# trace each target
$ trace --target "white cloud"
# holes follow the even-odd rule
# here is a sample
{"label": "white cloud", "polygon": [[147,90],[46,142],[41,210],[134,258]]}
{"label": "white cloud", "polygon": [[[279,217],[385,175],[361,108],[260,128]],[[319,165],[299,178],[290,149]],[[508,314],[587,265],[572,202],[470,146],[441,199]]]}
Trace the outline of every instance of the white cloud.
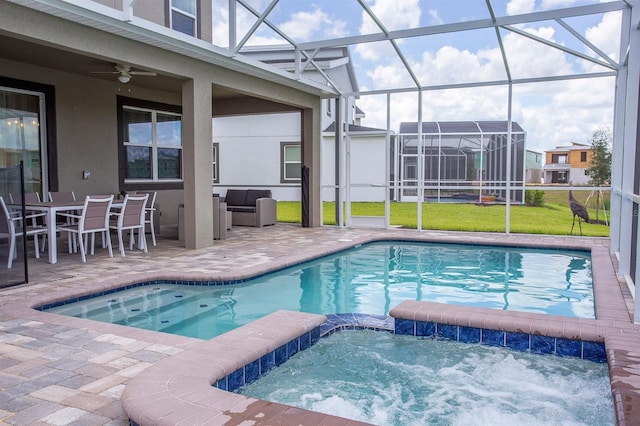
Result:
{"label": "white cloud", "polygon": [[221,4],[216,4],[221,0],[214,0],[213,6],[212,23],[212,40],[215,45],[226,47],[228,46],[228,33],[229,29],[228,16],[228,8]]}
{"label": "white cloud", "polygon": [[311,12],[298,12],[293,14],[290,20],[279,25],[279,28],[292,39],[298,42],[304,42],[310,40],[312,35],[316,34],[326,26],[332,26],[332,21],[329,15],[319,9],[316,9]]}
{"label": "white cloud", "polygon": [[576,0],[543,0],[540,2],[538,7],[536,7],[536,0],[509,0],[506,6],[506,11],[508,15],[513,15],[529,13],[538,10],[551,10],[560,8],[569,7],[576,3]]}
{"label": "white cloud", "polygon": [[[349,34],[347,22],[335,18],[318,8],[308,11],[303,11],[292,13],[288,20],[279,24],[278,28],[290,38],[297,42],[304,42],[320,38],[334,38],[343,37]],[[214,0],[213,17],[213,38],[214,44],[227,47],[228,43],[228,13],[227,0]],[[252,36],[248,44],[253,46],[260,45],[281,44],[285,42],[278,34],[263,24],[259,30]],[[256,20],[255,16],[242,7],[237,7],[237,39],[241,40]],[[254,1],[252,7],[257,10],[264,10],[266,2]]]}
{"label": "white cloud", "polygon": [[557,8],[569,7],[576,3],[576,0],[542,0],[540,8],[542,10],[559,9]]}
{"label": "white cloud", "polygon": [[535,0],[512,0],[507,3],[506,9],[507,15],[515,15],[533,12],[535,8]]}
{"label": "white cloud", "polygon": [[[614,78],[609,78],[578,80],[520,85],[515,85],[513,92],[512,119],[520,124],[527,133],[527,149],[541,152],[573,142],[589,143],[593,131],[605,127],[611,127],[613,116],[613,98]],[[480,120],[506,120],[508,116],[508,90],[505,85],[479,88],[457,89],[424,92],[422,115],[424,121]],[[401,121],[418,121],[417,94],[413,93],[392,94],[392,120],[391,129],[397,131]],[[362,96],[357,104],[367,114],[363,125],[384,128],[386,124],[386,102],[379,96]]]}
{"label": "white cloud", "polygon": [[[418,0],[376,0],[370,8],[386,28],[385,29],[390,31],[402,29],[414,28],[419,25],[422,11],[420,6]],[[372,61],[377,60],[386,55],[393,53],[393,48],[387,43],[382,45],[379,43],[357,45],[355,49],[363,58]],[[368,34],[381,33],[380,29],[364,10],[362,13],[362,21],[360,27],[360,34]]]}
{"label": "white cloud", "polygon": [[428,12],[431,18],[431,20],[430,24],[433,25],[438,25],[443,24],[444,21],[440,18],[438,11],[439,10],[433,9],[429,9]]}
{"label": "white cloud", "polygon": [[[537,42],[515,33],[511,33],[504,36],[504,42],[511,71],[514,78],[519,78],[549,76],[571,74],[575,71],[567,60],[566,54],[556,49]],[[528,32],[532,34],[547,40],[554,41],[554,29],[550,27],[541,27],[537,29],[527,29]]]}
{"label": "white cloud", "polygon": [[533,150],[542,151],[556,146],[567,145],[572,142],[589,143],[593,131],[605,127],[611,127],[613,118],[613,100],[614,78],[605,78],[601,79],[577,80],[533,85],[522,90],[531,93],[536,89],[545,94],[545,100],[538,102],[527,101],[526,105],[522,107],[523,127],[528,133],[528,147]]}
{"label": "white cloud", "polygon": [[621,21],[621,14],[618,12],[612,12],[604,15],[602,21],[597,25],[586,30],[585,34],[587,39],[609,56],[615,60],[619,57],[619,48]]}
{"label": "white cloud", "polygon": [[350,33],[348,29],[347,21],[342,21],[333,19],[328,26],[324,29],[324,33],[326,37],[331,38],[338,38],[348,36]]}
{"label": "white cloud", "polygon": [[[497,48],[483,49],[473,52],[445,44],[435,52],[423,51],[421,57],[413,59],[412,68],[423,86],[429,86],[456,83],[503,80],[507,77],[501,51]],[[570,74],[574,72],[564,53],[514,33],[504,36],[504,44],[512,77],[516,79],[524,78]],[[415,85],[400,61],[396,59],[379,65],[372,69],[367,75],[371,78],[375,89],[411,87]],[[554,29],[544,27],[530,32],[547,39],[553,39]],[[365,49],[366,52],[373,50],[379,52],[383,50],[379,45],[374,49]]]}
{"label": "white cloud", "polygon": [[[213,44],[223,47],[228,47],[229,43],[229,26],[228,21],[229,19],[228,0],[214,0],[213,6],[212,23],[212,36]],[[242,39],[249,30],[255,21],[255,16],[243,8],[239,7],[236,12],[236,37],[238,42]],[[282,44],[282,39],[274,33],[266,36],[258,34],[254,34],[251,39],[249,45],[259,45]],[[263,9],[257,2],[253,2],[252,7],[257,10]]]}
{"label": "white cloud", "polygon": [[437,85],[449,83],[458,83],[474,81],[488,81],[506,78],[500,54],[494,51],[486,50],[482,51],[477,54],[466,50],[460,50],[452,46],[442,46],[435,54],[424,52],[420,63],[415,66],[415,71],[423,85]]}
{"label": "white cloud", "polygon": [[[528,149],[543,151],[575,141],[588,143],[594,130],[612,125],[614,84],[614,78],[583,79],[520,85],[514,85],[512,116],[526,131]],[[414,65],[414,70],[424,85],[477,81],[488,81],[506,78],[499,48],[482,49],[477,51],[463,50],[444,45],[434,52],[423,52]],[[423,105],[423,120],[507,120],[507,86],[491,86],[465,89],[425,92],[425,101]],[[571,74],[584,71],[575,68],[566,55],[558,50],[533,41],[514,33],[504,36],[504,44],[508,54],[510,69],[514,78]],[[412,83],[407,73],[400,68],[398,61],[377,66],[369,74],[374,85],[373,89],[410,87]],[[401,121],[417,121],[417,111],[416,94],[394,95],[392,102],[392,130],[397,130]],[[362,96],[359,105],[367,114],[363,126],[384,127],[386,123],[386,107],[381,108],[380,100]],[[594,43],[601,37],[600,48],[609,41],[609,32],[616,24],[611,17],[605,17],[601,23],[590,30],[587,35]],[[530,33],[549,40],[554,40],[555,35],[553,27],[527,28]]]}
{"label": "white cloud", "polygon": [[[387,30],[397,30],[401,29],[414,28],[419,25],[422,11],[420,6],[418,0],[396,0],[392,1],[386,0],[376,0],[370,8],[382,23]],[[368,19],[368,15],[363,10],[363,18],[360,30],[362,34],[364,34],[381,31],[372,20]]]}

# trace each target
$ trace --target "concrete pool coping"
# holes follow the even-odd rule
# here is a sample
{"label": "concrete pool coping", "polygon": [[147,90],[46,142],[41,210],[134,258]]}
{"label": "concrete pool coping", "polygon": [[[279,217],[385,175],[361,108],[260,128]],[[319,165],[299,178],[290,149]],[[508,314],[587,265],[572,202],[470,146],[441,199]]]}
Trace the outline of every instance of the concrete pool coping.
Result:
{"label": "concrete pool coping", "polygon": [[[131,283],[153,279],[177,279],[220,280],[241,279],[291,265],[318,255],[328,254],[370,241],[387,240],[401,240],[534,247],[549,247],[549,241],[554,241],[553,248],[592,250],[596,298],[597,320],[581,320],[548,316],[523,318],[513,313],[480,309],[471,313],[460,307],[441,307],[427,308],[428,302],[411,302],[419,304],[410,310],[403,303],[401,315],[417,317],[439,315],[441,320],[465,324],[477,315],[481,316],[484,327],[492,326],[507,330],[522,330],[526,328],[543,333],[553,333],[562,336],[595,338],[605,342],[609,366],[617,424],[638,424],[638,391],[640,387],[639,372],[634,370],[640,359],[640,336],[638,327],[632,324],[606,243],[589,246],[576,242],[562,243],[562,239],[542,238],[537,242],[526,236],[520,236],[507,242],[493,236],[467,234],[462,237],[457,233],[448,239],[443,233],[436,236],[420,234],[401,235],[376,231],[365,236],[345,238],[312,250],[297,252],[264,264],[225,273],[200,271],[190,274],[182,272],[148,272],[137,274],[133,273],[124,278],[114,278],[104,279],[99,282],[84,282],[54,293],[40,294],[35,290],[33,296],[12,307],[14,315],[33,321],[62,324],[81,329],[90,329],[99,333],[121,335],[159,344],[164,343],[178,349],[176,354],[165,358],[170,359],[203,351],[203,345],[212,344],[221,337],[204,342],[199,340],[67,317],[35,311],[33,307],[82,294],[89,294]],[[313,424],[319,414],[286,407],[289,420],[298,422],[310,416],[309,423]],[[148,368],[149,374],[164,375],[172,373],[163,369],[164,362],[156,362]],[[138,380],[144,379],[145,375],[141,373],[127,382],[123,398],[123,405],[129,388],[137,386]],[[217,394],[220,401],[226,400],[228,393],[211,388],[209,383],[207,399]],[[257,346],[253,348],[251,353],[259,353],[275,343],[256,342]],[[179,424],[177,413],[173,421],[162,422],[158,417],[159,424]],[[345,419],[330,419],[338,422],[329,424],[344,424]],[[134,404],[143,403],[144,396],[136,399]],[[170,405],[167,399],[162,406],[163,410]],[[201,376],[213,381],[209,374]],[[182,413],[182,421],[185,413],[180,409],[175,412]],[[262,417],[256,424],[267,421]],[[260,326],[260,322],[246,326]]]}

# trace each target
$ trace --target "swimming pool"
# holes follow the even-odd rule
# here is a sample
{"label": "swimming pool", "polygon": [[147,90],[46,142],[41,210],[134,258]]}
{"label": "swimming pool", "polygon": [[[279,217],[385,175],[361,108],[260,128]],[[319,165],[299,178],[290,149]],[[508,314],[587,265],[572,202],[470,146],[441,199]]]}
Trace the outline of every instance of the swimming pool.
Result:
{"label": "swimming pool", "polygon": [[423,339],[370,330],[343,330],[321,339],[316,344],[294,356],[256,381],[240,388],[239,394],[375,424],[393,425],[454,424],[584,425],[615,425],[607,365],[579,359],[540,355],[490,346],[433,339]]}
{"label": "swimming pool", "polygon": [[375,242],[261,276],[241,283],[190,283],[186,286],[175,283],[145,283],[123,291],[113,292],[73,303],[65,303],[44,307],[46,311],[62,314],[207,339],[218,335],[280,309],[323,314],[354,312],[386,315],[391,308],[408,299],[499,309],[542,313],[594,319],[594,305],[591,274],[591,259],[588,251],[561,250],[405,242]]}

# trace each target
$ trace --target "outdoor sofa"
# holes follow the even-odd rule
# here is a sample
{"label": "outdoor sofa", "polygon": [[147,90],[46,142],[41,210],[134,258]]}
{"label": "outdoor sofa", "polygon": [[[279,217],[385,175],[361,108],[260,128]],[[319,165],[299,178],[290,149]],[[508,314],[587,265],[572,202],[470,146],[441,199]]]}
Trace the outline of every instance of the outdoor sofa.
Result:
{"label": "outdoor sofa", "polygon": [[227,210],[232,213],[232,225],[262,227],[268,225],[274,225],[276,222],[277,202],[272,197],[271,191],[266,189],[228,189],[224,199],[227,206]]}

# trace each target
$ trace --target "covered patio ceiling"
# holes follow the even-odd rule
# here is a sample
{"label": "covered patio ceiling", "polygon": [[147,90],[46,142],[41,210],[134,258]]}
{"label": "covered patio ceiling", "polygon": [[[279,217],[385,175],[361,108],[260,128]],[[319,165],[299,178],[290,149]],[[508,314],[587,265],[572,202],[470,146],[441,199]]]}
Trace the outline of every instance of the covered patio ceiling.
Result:
{"label": "covered patio ceiling", "polygon": [[[98,78],[110,81],[115,81],[118,75],[106,73],[115,71],[116,61],[105,58],[93,57],[57,48],[7,36],[0,33],[0,57],[15,61],[86,77]],[[153,70],[148,70],[134,67],[133,70],[157,72],[155,76],[134,76],[136,86],[152,90],[159,90],[177,93],[181,92],[183,79],[177,76],[172,76]],[[223,99],[245,97],[250,96],[215,85],[212,89],[212,99]]]}

